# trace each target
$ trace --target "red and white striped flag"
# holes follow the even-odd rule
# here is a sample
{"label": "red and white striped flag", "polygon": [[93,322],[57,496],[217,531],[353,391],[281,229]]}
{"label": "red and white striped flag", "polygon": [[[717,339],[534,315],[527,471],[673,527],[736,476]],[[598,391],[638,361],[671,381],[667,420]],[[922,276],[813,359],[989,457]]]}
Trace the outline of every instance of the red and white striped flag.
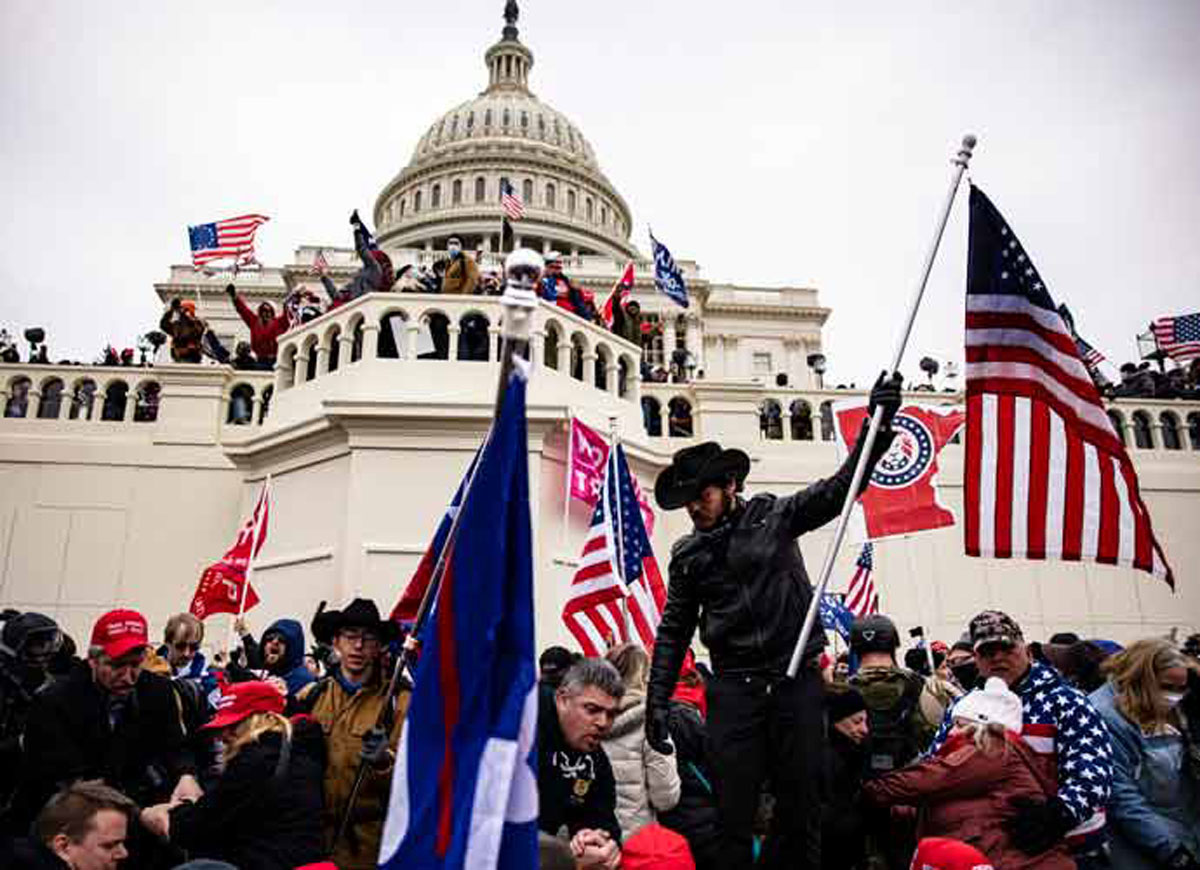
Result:
{"label": "red and white striped flag", "polygon": [[971,187],[966,315],[967,425],[965,469],[965,551],[970,556],[1087,561],[1128,566],[1157,575],[1174,587],[1173,575],[1153,532],[1149,513],[1141,498],[1135,470],[1104,409],[1074,339],[1030,259],[996,208],[978,188]]}
{"label": "red and white striped flag", "polygon": [[1191,314],[1158,318],[1152,324],[1152,329],[1158,348],[1182,365],[1200,357],[1200,312]]}
{"label": "red and white striped flag", "polygon": [[508,179],[501,179],[500,190],[502,207],[507,217],[512,221],[523,219],[525,206],[522,199]]}
{"label": "red and white striped flag", "polygon": [[563,620],[587,656],[600,656],[615,643],[633,641],[647,648],[652,645],[666,598],[666,591],[643,521],[631,475],[620,444],[608,454],[604,481],[568,601],[563,610]]}
{"label": "red and white striped flag", "polygon": [[318,249],[313,261],[312,270],[315,275],[324,275],[328,273],[329,265],[323,249]]}
{"label": "red and white striped flag", "polygon": [[189,239],[194,268],[199,269],[211,261],[222,259],[231,259],[234,265],[255,262],[255,235],[258,227],[269,220],[265,215],[250,214],[228,219],[188,227]]}
{"label": "red and white striped flag", "polygon": [[864,544],[856,563],[856,570],[850,581],[843,605],[853,613],[857,620],[879,612],[879,599],[872,576],[873,566],[873,544],[869,542]]}
{"label": "red and white striped flag", "polygon": [[635,280],[634,265],[631,260],[626,266],[621,277],[613,287],[602,306],[601,313],[605,327],[611,329],[614,318],[614,306],[621,306],[633,288]]}

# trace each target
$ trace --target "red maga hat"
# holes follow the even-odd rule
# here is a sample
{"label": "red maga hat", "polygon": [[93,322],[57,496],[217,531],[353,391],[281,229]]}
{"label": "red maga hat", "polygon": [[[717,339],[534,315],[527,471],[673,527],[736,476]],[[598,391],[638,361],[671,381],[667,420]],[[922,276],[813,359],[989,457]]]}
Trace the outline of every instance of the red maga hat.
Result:
{"label": "red maga hat", "polygon": [[953,839],[932,837],[921,840],[911,866],[911,870],[994,870],[992,863],[983,853],[966,843]]}
{"label": "red maga hat", "polygon": [[116,659],[137,648],[148,646],[147,621],[138,611],[124,609],[111,610],[99,618],[93,628],[90,645],[101,649],[104,655],[112,659]]}
{"label": "red maga hat", "polygon": [[207,729],[217,729],[236,724],[245,718],[255,713],[264,712],[282,714],[285,707],[285,698],[275,686],[265,681],[248,681],[231,684],[223,690],[215,705],[217,710],[213,719],[201,727]]}

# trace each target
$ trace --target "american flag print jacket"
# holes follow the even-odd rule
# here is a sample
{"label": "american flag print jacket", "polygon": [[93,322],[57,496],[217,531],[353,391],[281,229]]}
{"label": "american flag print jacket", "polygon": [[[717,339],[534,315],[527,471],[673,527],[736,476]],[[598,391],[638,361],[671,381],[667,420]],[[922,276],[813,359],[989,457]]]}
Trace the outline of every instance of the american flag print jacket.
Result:
{"label": "american flag print jacket", "polygon": [[[1086,852],[1104,841],[1105,811],[1111,790],[1113,754],[1109,735],[1101,717],[1084,694],[1074,688],[1054,669],[1040,662],[1034,662],[1029,672],[1012,690],[1023,700],[1022,738],[1047,764],[1047,770],[1057,782],[1058,795],[1078,824],[1066,837],[1076,852]],[[953,723],[954,709],[951,705],[929,750],[931,756],[940,749]]]}

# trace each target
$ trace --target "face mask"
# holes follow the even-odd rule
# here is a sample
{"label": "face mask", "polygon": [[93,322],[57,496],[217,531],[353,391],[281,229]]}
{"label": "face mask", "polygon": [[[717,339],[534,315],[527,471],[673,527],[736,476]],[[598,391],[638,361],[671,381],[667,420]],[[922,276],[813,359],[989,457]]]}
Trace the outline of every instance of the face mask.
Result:
{"label": "face mask", "polygon": [[1163,698],[1168,707],[1174,708],[1176,706],[1182,701],[1185,696],[1186,692],[1163,692]]}
{"label": "face mask", "polygon": [[969,662],[952,667],[951,670],[955,678],[962,687],[969,690],[975,687],[978,682],[979,676],[978,670],[974,662]]}
{"label": "face mask", "polygon": [[448,251],[451,257],[456,257],[461,253],[461,248],[457,246],[452,245],[448,247]]}

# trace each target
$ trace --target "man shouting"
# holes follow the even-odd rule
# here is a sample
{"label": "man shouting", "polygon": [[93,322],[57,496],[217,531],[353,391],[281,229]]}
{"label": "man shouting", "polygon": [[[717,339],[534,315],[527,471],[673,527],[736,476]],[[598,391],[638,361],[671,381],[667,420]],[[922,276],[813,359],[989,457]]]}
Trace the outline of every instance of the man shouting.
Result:
{"label": "man shouting", "polygon": [[[865,422],[854,450],[834,475],[785,498],[765,493],[746,500],[739,496],[751,463],[746,453],[710,442],[680,450],[656,481],[655,496],[664,511],[686,507],[695,529],[674,545],[670,561],[668,597],[656,638],[648,696],[647,739],[659,752],[671,752],[668,736],[669,700],[698,622],[702,641],[709,651],[715,675],[708,685],[708,729],[723,838],[721,867],[756,868],[752,848],[753,826],[761,792],[775,796],[773,823],[761,861],[768,867],[820,868],[820,797],[825,741],[822,680],[816,663],[826,639],[821,631],[812,632],[798,677],[789,680],[785,673],[813,594],[796,538],[837,517],[847,496],[866,432]],[[882,374],[870,394],[870,412],[883,408],[882,424],[862,482],[865,489],[872,468],[892,443],[891,421],[901,403],[899,373],[889,379]]]}

